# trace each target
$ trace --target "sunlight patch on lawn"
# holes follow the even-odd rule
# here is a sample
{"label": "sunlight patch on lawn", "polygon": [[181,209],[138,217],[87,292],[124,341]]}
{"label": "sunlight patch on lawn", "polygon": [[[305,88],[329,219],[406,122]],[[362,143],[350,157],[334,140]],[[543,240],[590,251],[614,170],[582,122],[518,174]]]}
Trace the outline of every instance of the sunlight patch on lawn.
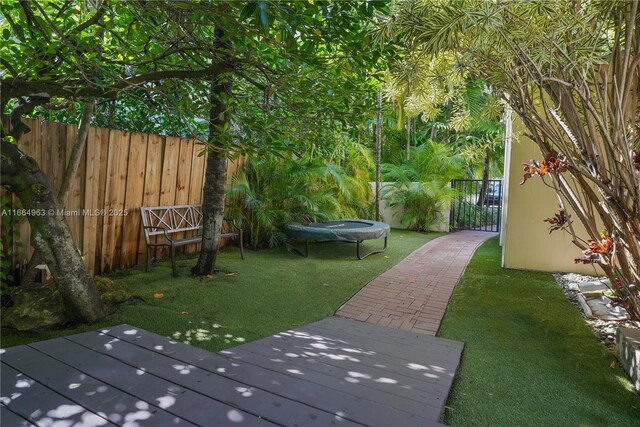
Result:
{"label": "sunlight patch on lawn", "polygon": [[193,343],[199,343],[217,340],[226,344],[236,343],[240,344],[245,342],[247,339],[228,333],[216,333],[216,330],[223,328],[219,323],[214,323],[209,327],[203,320],[201,323],[201,327],[194,328],[190,328],[184,331],[177,331],[172,334],[170,338],[172,338],[183,343],[191,345]]}

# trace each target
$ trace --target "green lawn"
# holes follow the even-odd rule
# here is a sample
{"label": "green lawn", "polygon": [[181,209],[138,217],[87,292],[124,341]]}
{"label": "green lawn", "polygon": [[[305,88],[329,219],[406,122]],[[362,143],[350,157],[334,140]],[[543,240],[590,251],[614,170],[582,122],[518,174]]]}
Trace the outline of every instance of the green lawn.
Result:
{"label": "green lawn", "polygon": [[466,342],[461,365],[445,410],[444,423],[454,426],[640,426],[640,400],[619,367],[611,367],[614,358],[598,340],[549,274],[500,269],[500,249],[495,238],[479,248],[457,287],[441,329],[441,336]]}
{"label": "green lawn", "polygon": [[[170,263],[164,262],[153,266],[150,273],[145,273],[143,267],[137,267],[123,272],[110,275],[112,279],[125,281],[132,290],[145,300],[121,305],[117,312],[98,324],[34,334],[20,333],[3,330],[1,346],[6,347],[125,323],[178,339],[211,351],[218,351],[245,341],[250,341],[330,316],[366,283],[391,267],[428,241],[441,235],[436,233],[426,234],[401,230],[392,230],[387,251],[359,261],[355,257],[355,245],[347,243],[310,243],[308,259],[289,253],[283,247],[259,252],[246,251],[246,260],[240,260],[238,249],[229,247],[220,254],[216,267],[222,271],[211,278],[197,279],[189,277],[189,270],[195,263],[194,258],[178,260],[179,278],[171,277]],[[364,242],[364,250],[382,247],[382,240]],[[154,292],[165,294],[163,299],[153,299]]]}

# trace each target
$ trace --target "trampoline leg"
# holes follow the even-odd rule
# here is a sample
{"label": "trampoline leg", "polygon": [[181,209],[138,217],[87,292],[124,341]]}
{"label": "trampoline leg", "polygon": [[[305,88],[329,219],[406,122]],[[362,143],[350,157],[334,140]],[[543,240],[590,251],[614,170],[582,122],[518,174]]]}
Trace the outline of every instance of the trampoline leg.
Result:
{"label": "trampoline leg", "polygon": [[360,261],[361,260],[373,254],[380,253],[385,251],[387,247],[387,241],[388,237],[386,235],[384,239],[384,244],[383,248],[379,250],[375,250],[363,255],[360,254],[360,243],[363,241],[361,240],[356,241],[357,246],[356,247],[356,251],[357,257]]}
{"label": "trampoline leg", "polygon": [[292,247],[291,248],[289,251],[290,252],[292,251],[298,254],[303,257],[308,257],[308,239],[305,239],[304,252],[304,253],[297,249]]}

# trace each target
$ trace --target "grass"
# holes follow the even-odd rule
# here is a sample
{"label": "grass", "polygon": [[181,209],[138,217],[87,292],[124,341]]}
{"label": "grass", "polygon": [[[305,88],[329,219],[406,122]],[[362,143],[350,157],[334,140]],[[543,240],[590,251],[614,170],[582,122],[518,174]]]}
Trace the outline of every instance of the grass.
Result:
{"label": "grass", "polygon": [[[1,346],[8,347],[125,323],[177,339],[211,351],[217,351],[247,341],[253,340],[330,316],[366,283],[399,262],[414,250],[441,234],[425,234],[401,230],[392,230],[387,251],[359,261],[355,257],[355,245],[346,243],[310,244],[308,259],[289,253],[283,247],[259,252],[246,251],[246,260],[240,260],[238,249],[228,248],[221,252],[216,266],[221,272],[210,278],[191,278],[188,271],[196,263],[192,257],[178,260],[179,278],[172,277],[169,262],[163,262],[153,266],[150,273],[145,273],[142,266],[108,276],[114,280],[126,282],[132,290],[145,300],[121,305],[116,312],[97,324],[37,333],[21,333],[3,330]],[[364,250],[381,247],[382,240],[364,242]],[[163,299],[153,299],[155,293],[165,294]]]}
{"label": "grass", "polygon": [[622,371],[615,365],[613,356],[598,340],[549,274],[500,269],[500,249],[496,239],[491,239],[476,252],[454,294],[441,329],[441,336],[466,342],[462,360],[444,415],[444,423],[454,426],[640,426],[640,400]]}

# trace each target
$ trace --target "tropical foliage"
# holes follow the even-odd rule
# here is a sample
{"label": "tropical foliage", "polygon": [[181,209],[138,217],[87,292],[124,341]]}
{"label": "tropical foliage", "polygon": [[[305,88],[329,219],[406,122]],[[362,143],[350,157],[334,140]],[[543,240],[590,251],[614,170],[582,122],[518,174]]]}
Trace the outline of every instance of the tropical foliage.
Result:
{"label": "tropical foliage", "polygon": [[[411,163],[414,149],[433,140],[448,146],[447,152],[435,152],[431,149],[419,150],[420,162],[424,162],[424,156],[454,156],[458,164],[465,167],[456,174],[444,172],[435,184],[428,186],[413,184],[409,186],[400,184],[404,191],[390,193],[393,206],[404,207],[404,223],[416,230],[428,229],[442,220],[442,213],[454,193],[446,187],[447,179],[468,177],[483,179],[476,206],[462,202],[466,211],[475,213],[464,217],[479,219],[489,218],[493,215],[485,207],[489,178],[502,176],[502,161],[504,154],[504,125],[500,122],[503,106],[490,87],[480,80],[467,75],[462,68],[456,66],[453,55],[447,54],[428,60],[412,51],[405,51],[390,65],[390,70],[385,76],[385,85],[387,96],[394,107],[399,123],[405,117],[406,143],[389,131],[391,147],[386,156],[394,164]],[[399,186],[392,186],[397,190]]]}
{"label": "tropical foliage", "polygon": [[352,217],[361,218],[370,216],[371,191],[368,182],[371,171],[372,161],[370,152],[361,145],[344,138],[341,143],[323,161],[317,153],[309,152],[304,154],[281,157],[273,155],[250,159],[246,168],[240,171],[233,177],[232,184],[228,191],[227,217],[239,220],[248,234],[250,246],[256,249],[263,247],[273,247],[286,241],[285,226],[289,224]]}
{"label": "tropical foliage", "polygon": [[551,2],[547,1],[515,2],[489,2],[482,0],[423,1],[408,0],[395,3],[390,14],[380,15],[378,38],[389,43],[410,43],[425,60],[451,54],[457,64],[501,93],[526,126],[530,138],[538,145],[543,158],[555,153],[566,165],[566,173],[549,174],[543,180],[556,191],[562,209],[571,208],[574,218],[584,226],[587,236],[578,237],[570,223],[567,228],[580,250],[590,250],[592,241],[600,242],[602,223],[615,248],[595,259],[610,278],[619,299],[636,319],[640,317],[640,170],[637,166],[639,131],[637,94],[640,80],[638,2],[621,0]]}
{"label": "tropical foliage", "polygon": [[410,229],[420,231],[428,231],[435,225],[443,219],[442,215],[455,193],[448,185],[451,180],[460,177],[464,172],[464,163],[463,156],[455,152],[451,146],[440,143],[429,142],[411,149],[411,158],[399,165],[389,164],[383,164],[384,179],[389,183],[385,188],[385,193],[384,197],[392,207],[402,207],[397,213],[401,218],[402,223]]}

